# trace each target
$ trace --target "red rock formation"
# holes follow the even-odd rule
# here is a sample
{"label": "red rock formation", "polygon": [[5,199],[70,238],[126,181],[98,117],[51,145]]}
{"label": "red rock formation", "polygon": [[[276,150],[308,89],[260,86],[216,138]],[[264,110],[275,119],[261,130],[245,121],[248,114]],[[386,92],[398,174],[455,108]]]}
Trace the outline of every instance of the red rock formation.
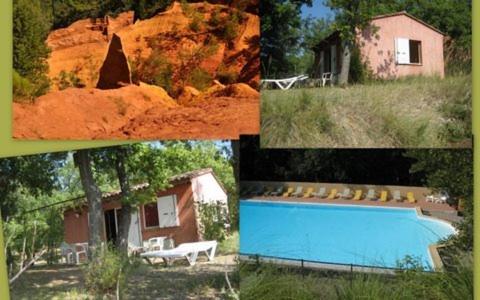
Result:
{"label": "red rock formation", "polygon": [[113,33],[112,39],[109,46],[107,55],[102,66],[100,70],[100,76],[97,85],[97,89],[115,89],[132,83],[131,75],[129,66],[127,58],[123,51],[122,43],[120,37]]}

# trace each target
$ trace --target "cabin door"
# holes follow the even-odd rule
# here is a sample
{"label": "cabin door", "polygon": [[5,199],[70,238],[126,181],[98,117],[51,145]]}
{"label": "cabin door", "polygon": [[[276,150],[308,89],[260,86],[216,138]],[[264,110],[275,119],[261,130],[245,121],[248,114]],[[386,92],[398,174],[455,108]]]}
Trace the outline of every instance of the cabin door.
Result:
{"label": "cabin door", "polygon": [[117,239],[118,228],[116,211],[115,209],[111,209],[111,210],[104,211],[104,215],[105,233],[106,241],[109,243],[115,244],[115,243]]}
{"label": "cabin door", "polygon": [[175,195],[168,195],[170,196],[158,197],[157,202],[159,221],[159,228],[172,227],[179,226],[178,212],[177,205],[177,200]]}
{"label": "cabin door", "polygon": [[321,75],[323,75],[323,73],[327,73],[331,72],[331,52],[327,49],[326,51],[322,51],[323,55],[323,71]]}
{"label": "cabin door", "polygon": [[331,48],[331,56],[330,54],[331,60],[331,72],[334,76],[337,72],[337,49],[336,45],[332,45]]}

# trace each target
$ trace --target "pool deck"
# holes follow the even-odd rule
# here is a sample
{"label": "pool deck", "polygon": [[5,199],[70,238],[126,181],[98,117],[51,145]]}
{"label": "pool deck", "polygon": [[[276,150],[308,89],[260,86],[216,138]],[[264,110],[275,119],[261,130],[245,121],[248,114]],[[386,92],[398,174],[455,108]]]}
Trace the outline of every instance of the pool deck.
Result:
{"label": "pool deck", "polygon": [[311,203],[331,204],[348,205],[354,205],[378,207],[389,207],[412,208],[420,207],[424,215],[429,216],[451,222],[457,222],[462,218],[457,216],[457,211],[452,207],[447,204],[443,204],[428,202],[424,199],[418,199],[416,203],[408,203],[407,201],[399,202],[391,200],[384,202],[377,200],[367,200],[363,199],[358,201],[350,199],[341,199],[343,198],[330,199],[314,197],[309,198],[289,197],[261,196],[250,196],[245,199],[253,199],[271,201],[288,202]]}

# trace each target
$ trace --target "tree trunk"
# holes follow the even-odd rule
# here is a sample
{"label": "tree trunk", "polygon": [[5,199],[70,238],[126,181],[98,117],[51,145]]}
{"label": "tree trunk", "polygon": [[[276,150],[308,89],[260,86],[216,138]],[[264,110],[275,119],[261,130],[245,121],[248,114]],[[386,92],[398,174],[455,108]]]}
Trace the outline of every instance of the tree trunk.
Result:
{"label": "tree trunk", "polygon": [[115,166],[121,190],[121,198],[122,208],[120,214],[118,226],[118,232],[116,244],[118,249],[120,253],[126,256],[128,253],[128,248],[129,226],[130,228],[132,210],[133,210],[130,199],[130,186],[128,177],[126,171],[125,161],[126,155],[126,149],[121,147],[116,149]]}
{"label": "tree trunk", "polygon": [[352,47],[351,42],[347,41],[343,43],[343,49],[341,65],[341,70],[338,83],[340,86],[344,86],[348,84],[349,73],[350,69],[351,53],[351,49]]}
{"label": "tree trunk", "polygon": [[78,150],[74,155],[74,161],[79,170],[82,186],[88,202],[89,216],[89,221],[88,225],[89,231],[89,249],[88,254],[89,258],[92,258],[100,247],[102,242],[103,222],[102,194],[95,182],[92,171],[89,150]]}
{"label": "tree trunk", "polygon": [[238,190],[239,184],[239,173],[240,167],[239,162],[240,162],[239,158],[240,154],[240,141],[238,140],[231,140],[232,156],[232,162],[234,173],[235,182]]}

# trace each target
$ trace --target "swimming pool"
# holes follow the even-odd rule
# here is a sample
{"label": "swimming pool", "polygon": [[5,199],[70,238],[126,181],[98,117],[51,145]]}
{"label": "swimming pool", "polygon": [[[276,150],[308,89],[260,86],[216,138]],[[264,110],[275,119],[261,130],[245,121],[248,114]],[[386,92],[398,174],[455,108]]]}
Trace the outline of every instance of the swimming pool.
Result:
{"label": "swimming pool", "polygon": [[348,205],[292,203],[264,201],[242,200],[240,204],[240,254],[245,255],[253,255],[338,264],[351,264],[365,266],[392,268],[398,267],[398,261],[410,256],[419,260],[425,268],[433,268],[433,264],[428,248],[429,244],[434,244],[443,238],[455,233],[455,229],[446,222],[419,216],[414,208],[401,208],[371,207],[355,205]]}

